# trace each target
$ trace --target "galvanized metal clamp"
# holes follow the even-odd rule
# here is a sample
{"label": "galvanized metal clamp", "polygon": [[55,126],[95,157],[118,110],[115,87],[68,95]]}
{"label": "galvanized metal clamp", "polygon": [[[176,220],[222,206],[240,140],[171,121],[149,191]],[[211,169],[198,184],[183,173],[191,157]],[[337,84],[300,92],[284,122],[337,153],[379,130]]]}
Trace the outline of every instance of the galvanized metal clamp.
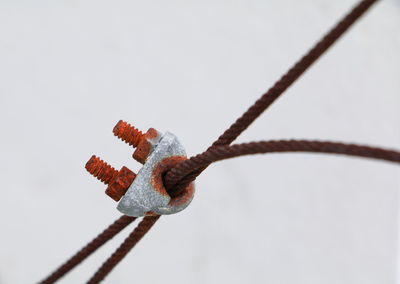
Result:
{"label": "galvanized metal clamp", "polygon": [[119,121],[113,131],[115,135],[132,146],[137,148],[132,156],[143,165],[137,175],[124,166],[119,172],[100,159],[94,156],[87,162],[86,169],[93,175],[108,185],[106,192],[110,197],[119,202],[117,208],[121,212],[126,215],[136,217],[151,215],[164,215],[177,213],[186,208],[192,200],[195,191],[193,183],[186,187],[184,191],[178,196],[174,197],[170,196],[163,184],[163,175],[176,164],[188,158],[187,157],[184,148],[175,135],[169,132],[163,134],[152,128],[151,128],[144,134],[129,124],[123,121]]}

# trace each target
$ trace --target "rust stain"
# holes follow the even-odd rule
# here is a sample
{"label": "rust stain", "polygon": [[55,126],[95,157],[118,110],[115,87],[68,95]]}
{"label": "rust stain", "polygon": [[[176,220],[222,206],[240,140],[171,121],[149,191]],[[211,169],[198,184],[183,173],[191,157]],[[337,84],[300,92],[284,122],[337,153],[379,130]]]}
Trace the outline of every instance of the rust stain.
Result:
{"label": "rust stain", "polygon": [[149,154],[151,149],[151,144],[146,140],[148,139],[142,139],[138,145],[135,151],[132,156],[135,160],[143,164],[144,164]]}
{"label": "rust stain", "polygon": [[86,164],[85,167],[88,172],[101,181],[107,185],[118,175],[118,171],[98,157],[94,155],[93,155]]}
{"label": "rust stain", "polygon": [[184,190],[182,193],[175,197],[171,198],[170,202],[168,203],[172,206],[178,206],[184,204],[185,204],[193,197],[194,191],[194,184],[192,183],[190,183]]}
{"label": "rust stain", "polygon": [[130,124],[122,120],[120,120],[115,126],[113,130],[114,135],[116,136],[128,144],[134,147],[137,147],[141,140],[143,139],[144,135],[143,133]]}
{"label": "rust stain", "polygon": [[145,216],[158,216],[158,214],[156,214],[156,213],[152,211],[149,211],[145,213]]}
{"label": "rust stain", "polygon": [[[169,196],[169,195],[163,183],[163,178],[165,173],[172,168],[177,164],[187,159],[187,157],[183,156],[173,156],[164,159],[157,164],[154,169],[152,174],[151,181],[152,186],[161,194],[165,196]],[[186,203],[193,195],[194,189],[193,182],[184,189],[180,195],[171,198],[169,205],[176,206]]]}
{"label": "rust stain", "polygon": [[136,176],[136,174],[126,167],[124,165],[118,173],[117,177],[110,183],[105,192],[106,194],[116,201],[119,201],[126,192],[130,186],[133,182]]}
{"label": "rust stain", "polygon": [[148,141],[157,137],[158,133],[154,128],[150,128],[143,136],[143,137],[138,144],[136,149],[132,156],[137,161],[143,164],[144,164],[149,154],[151,149],[151,143]]}

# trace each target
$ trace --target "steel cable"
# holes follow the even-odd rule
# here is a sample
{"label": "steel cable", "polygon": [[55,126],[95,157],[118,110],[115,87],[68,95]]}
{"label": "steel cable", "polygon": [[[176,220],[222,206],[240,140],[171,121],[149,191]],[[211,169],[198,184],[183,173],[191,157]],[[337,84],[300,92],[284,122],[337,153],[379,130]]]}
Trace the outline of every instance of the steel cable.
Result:
{"label": "steel cable", "polygon": [[[170,170],[165,176],[164,183],[171,196],[176,196],[206,168],[212,162],[237,156],[261,153],[274,152],[298,151],[345,154],[386,160],[398,162],[399,152],[363,146],[329,142],[285,140],[277,141],[256,142],[227,146],[231,143],[287,89],[324,53],[347,31],[349,27],[361,17],[377,0],[362,0],[304,56],[237,120],[203,153],[193,157],[179,164]],[[141,222],[122,244],[91,278],[88,283],[98,283],[105,278],[108,274],[126,255],[152,227],[159,217],[145,217]],[[53,283],[61,277],[116,234],[124,228],[119,229],[113,234],[104,234],[109,228],[101,234],[51,275],[40,283]],[[119,220],[123,218],[132,218],[123,215]],[[101,241],[95,241],[101,236]]]}
{"label": "steel cable", "polygon": [[[365,0],[360,2],[333,28],[305,55],[264,94],[239,118],[213,143],[209,150],[216,146],[229,145],[286,90],[323,54],[348,30],[350,26],[366,12],[377,0]],[[164,182],[166,187],[171,195],[175,196],[179,195],[188,184],[196,179],[196,177],[209,165],[204,165],[204,167],[186,176],[183,173],[182,168],[179,164],[165,174]]]}
{"label": "steel cable", "polygon": [[400,152],[392,150],[388,150],[380,148],[353,144],[348,144],[336,142],[313,141],[307,140],[272,140],[270,141],[264,141],[214,147],[183,162],[179,165],[183,174],[188,175],[197,169],[218,161],[241,156],[248,155],[281,152],[299,152],[322,153],[327,153],[361,157],[400,163]]}
{"label": "steel cable", "polygon": [[100,247],[116,235],[135,220],[136,218],[123,215],[85,246],[68,260],[45,279],[38,283],[43,284],[50,284],[54,283],[75,267],[94,252]]}
{"label": "steel cable", "polygon": [[128,236],[120,246],[103,264],[91,278],[87,283],[90,284],[96,284],[101,282],[111,271],[128,253],[141,239],[151,228],[153,226],[160,216],[146,216],[142,220],[129,236]]}

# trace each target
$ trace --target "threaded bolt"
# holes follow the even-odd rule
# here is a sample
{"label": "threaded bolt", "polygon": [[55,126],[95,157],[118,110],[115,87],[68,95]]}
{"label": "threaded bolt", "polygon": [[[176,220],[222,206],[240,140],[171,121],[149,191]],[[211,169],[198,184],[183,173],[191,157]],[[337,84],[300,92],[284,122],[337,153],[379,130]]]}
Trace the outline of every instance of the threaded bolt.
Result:
{"label": "threaded bolt", "polygon": [[90,160],[86,163],[85,167],[88,172],[101,181],[107,185],[117,176],[119,172],[114,168],[102,160],[98,157],[94,155],[90,158]]}
{"label": "threaded bolt", "polygon": [[120,120],[115,126],[113,130],[114,135],[116,136],[128,144],[134,147],[137,147],[141,139],[143,138],[144,134],[140,131],[128,123],[122,120]]}
{"label": "threaded bolt", "polygon": [[116,201],[119,201],[126,192],[134,180],[136,176],[136,174],[126,167],[123,167],[118,171],[114,168],[96,156],[94,154],[87,163],[85,167],[87,171],[100,180],[108,186],[105,192],[106,194]]}

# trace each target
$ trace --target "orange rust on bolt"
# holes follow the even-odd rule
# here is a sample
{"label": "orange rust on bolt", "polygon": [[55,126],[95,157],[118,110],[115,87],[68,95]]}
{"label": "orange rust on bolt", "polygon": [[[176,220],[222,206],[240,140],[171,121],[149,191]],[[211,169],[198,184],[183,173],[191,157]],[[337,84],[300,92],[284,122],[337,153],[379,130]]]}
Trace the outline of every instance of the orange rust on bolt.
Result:
{"label": "orange rust on bolt", "polygon": [[128,123],[122,120],[120,120],[115,126],[113,130],[114,135],[116,136],[128,144],[136,148],[144,136],[143,133]]}
{"label": "orange rust on bolt", "polygon": [[157,130],[153,128],[150,128],[143,136],[143,137],[140,141],[135,151],[132,155],[134,159],[143,164],[144,164],[147,158],[150,153],[151,147],[152,147],[149,141],[150,140],[156,138],[158,134]]}
{"label": "orange rust on bolt", "polygon": [[113,179],[118,175],[118,171],[114,168],[99,158],[94,155],[93,155],[86,164],[85,167],[88,172],[101,181],[107,185]]}
{"label": "orange rust on bolt", "polygon": [[[163,181],[164,174],[173,167],[177,164],[187,159],[185,156],[174,156],[163,159],[159,162],[155,167],[152,173],[151,183],[156,190],[162,195],[169,196],[169,195],[164,186]],[[193,196],[194,188],[193,183],[190,183],[183,191],[182,193],[177,196],[171,196],[171,201],[170,199],[169,205],[178,206],[187,202]]]}
{"label": "orange rust on bolt", "polygon": [[105,193],[118,202],[125,193],[134,180],[136,176],[136,174],[127,168],[123,167],[118,171],[114,168],[99,158],[93,155],[87,163],[85,167],[87,171],[100,180],[108,186]]}
{"label": "orange rust on bolt", "polygon": [[119,201],[126,192],[130,186],[133,182],[136,176],[136,174],[127,168],[126,167],[122,167],[118,174],[118,175],[109,185],[105,192],[109,196],[116,201]]}

